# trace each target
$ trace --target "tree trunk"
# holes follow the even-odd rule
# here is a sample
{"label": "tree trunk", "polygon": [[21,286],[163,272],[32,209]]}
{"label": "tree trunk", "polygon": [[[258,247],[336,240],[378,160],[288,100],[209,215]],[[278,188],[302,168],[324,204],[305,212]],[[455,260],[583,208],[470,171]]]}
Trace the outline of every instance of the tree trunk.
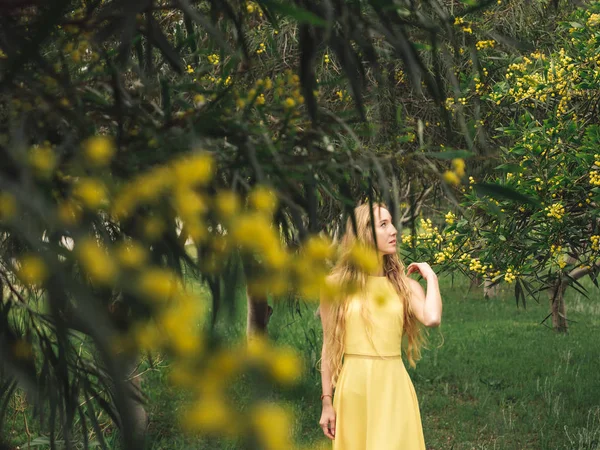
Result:
{"label": "tree trunk", "polygon": [[125,373],[128,374],[128,380],[126,382],[126,388],[130,397],[131,416],[133,429],[132,432],[137,442],[144,442],[149,421],[148,415],[145,409],[145,405],[144,394],[141,385],[141,376],[138,375],[137,370],[137,358],[130,358],[125,363],[126,369]]}
{"label": "tree trunk", "polygon": [[489,298],[495,298],[498,296],[499,292],[499,284],[497,284],[493,286],[491,286],[492,282],[489,278],[484,281],[484,298],[488,299]]}
{"label": "tree trunk", "polygon": [[556,281],[556,283],[549,291],[549,296],[551,309],[553,329],[557,332],[562,333],[568,333],[568,326],[564,298],[564,294],[568,285],[561,277]]}
{"label": "tree trunk", "polygon": [[246,288],[247,302],[247,338],[249,339],[255,335],[266,335],[268,332],[268,324],[274,309],[268,304],[266,296],[251,295]]}
{"label": "tree trunk", "polygon": [[482,276],[477,275],[476,276],[470,279],[470,285],[469,290],[470,290],[476,287],[479,287],[482,281],[483,281],[481,277]]}

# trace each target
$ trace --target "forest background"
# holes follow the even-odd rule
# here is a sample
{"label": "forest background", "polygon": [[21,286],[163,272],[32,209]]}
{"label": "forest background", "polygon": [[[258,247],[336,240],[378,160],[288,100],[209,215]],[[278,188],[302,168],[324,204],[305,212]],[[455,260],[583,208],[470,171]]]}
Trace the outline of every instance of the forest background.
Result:
{"label": "forest background", "polygon": [[[318,428],[320,327],[315,312],[320,290],[345,288],[324,285],[324,277],[336,256],[335,243],[357,201],[385,201],[403,238],[398,248],[404,261],[429,261],[442,280],[445,316],[442,327],[430,333],[432,345],[411,375],[420,398],[428,448],[599,448],[600,442],[597,275],[600,268],[600,161],[598,119],[600,6],[594,2],[501,1],[489,2],[373,2],[79,1],[38,2],[13,0],[0,4],[1,224],[0,441],[6,448],[141,448],[313,448],[324,444]],[[374,264],[369,249],[357,248],[345,257],[366,271]]]}

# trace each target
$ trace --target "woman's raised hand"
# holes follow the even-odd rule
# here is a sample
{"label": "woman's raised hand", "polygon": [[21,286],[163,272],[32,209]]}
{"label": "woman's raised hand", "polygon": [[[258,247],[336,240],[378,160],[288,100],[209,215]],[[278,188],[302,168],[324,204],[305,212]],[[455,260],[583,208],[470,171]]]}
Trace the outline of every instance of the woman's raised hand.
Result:
{"label": "woman's raised hand", "polygon": [[414,272],[418,273],[426,280],[437,276],[433,270],[428,263],[424,262],[420,263],[411,263],[407,268],[407,276]]}

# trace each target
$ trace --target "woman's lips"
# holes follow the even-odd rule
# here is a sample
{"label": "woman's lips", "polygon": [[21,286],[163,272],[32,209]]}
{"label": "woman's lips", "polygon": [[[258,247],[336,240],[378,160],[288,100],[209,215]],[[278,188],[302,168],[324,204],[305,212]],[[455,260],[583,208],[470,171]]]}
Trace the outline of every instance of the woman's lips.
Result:
{"label": "woman's lips", "polygon": [[395,244],[396,242],[395,238],[394,240],[390,241],[390,244]]}

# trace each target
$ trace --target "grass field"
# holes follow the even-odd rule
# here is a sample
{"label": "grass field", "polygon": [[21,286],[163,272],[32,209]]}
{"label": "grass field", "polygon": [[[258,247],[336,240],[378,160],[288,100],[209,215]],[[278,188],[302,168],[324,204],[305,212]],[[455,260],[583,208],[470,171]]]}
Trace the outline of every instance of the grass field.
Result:
{"label": "grass field", "polygon": [[[544,296],[540,304],[529,300],[527,309],[517,308],[511,292],[504,292],[498,298],[485,300],[479,288],[469,289],[468,280],[443,278],[440,282],[444,306],[442,326],[429,332],[430,345],[415,369],[408,369],[419,399],[427,449],[516,449],[600,449],[600,292],[588,279],[583,283],[589,290],[590,300],[573,290],[567,291],[567,315],[572,321],[568,335],[558,335],[539,323],[548,314],[548,302]],[[315,304],[275,304],[270,328],[272,339],[279,343],[295,346],[305,357],[306,373],[300,385],[291,390],[274,393],[275,397],[289,404],[296,412],[295,437],[298,443],[318,445],[324,441],[318,423],[320,415],[320,375],[314,368],[321,346],[320,321],[314,316]],[[168,363],[163,361],[156,370],[147,371],[143,379],[151,421],[149,431],[150,449],[216,449],[237,448],[234,443],[202,440],[183,435],[177,428],[177,417],[187,398],[186,393],[169,388],[166,379],[169,369]],[[245,306],[240,296],[240,306],[234,319],[220,320],[219,332],[232,339],[243,338],[245,330]],[[27,449],[22,420],[14,419],[10,442]],[[251,388],[241,380],[232,388],[242,408]],[[108,443],[116,447],[116,434],[108,433]]]}

